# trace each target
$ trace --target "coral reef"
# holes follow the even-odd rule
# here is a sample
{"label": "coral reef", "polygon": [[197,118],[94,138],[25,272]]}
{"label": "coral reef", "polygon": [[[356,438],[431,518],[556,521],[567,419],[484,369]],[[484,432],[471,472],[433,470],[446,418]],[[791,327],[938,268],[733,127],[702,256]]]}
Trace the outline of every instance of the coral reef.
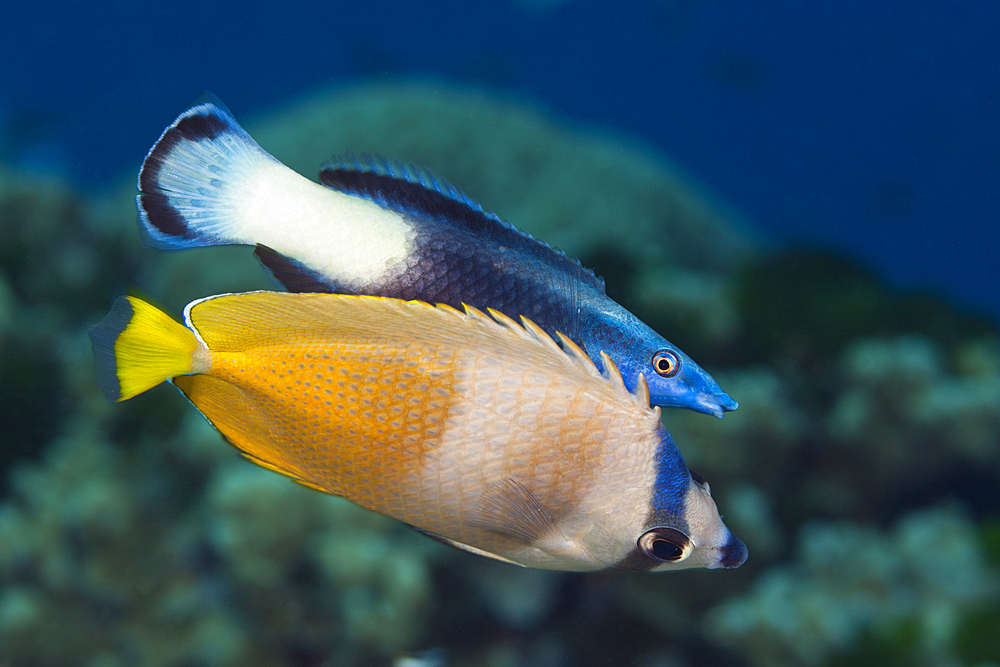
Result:
{"label": "coral reef", "polygon": [[607,278],[610,293],[705,365],[742,406],[721,421],[672,409],[662,415],[691,468],[707,476],[729,526],[748,543],[751,559],[737,571],[652,576],[614,572],[578,575],[522,570],[450,549],[390,521],[246,463],[169,387],[160,387],[121,406],[106,405],[95,387],[85,327],[101,318],[115,295],[138,289],[171,311],[204,294],[272,287],[245,247],[167,254],[144,249],[134,224],[133,182],[111,193],[81,195],[57,180],[0,171],[0,430],[0,664],[23,665],[496,665],[681,665],[997,664],[1000,543],[1000,335],[996,326],[926,296],[896,294],[864,268],[818,251],[767,252],[737,216],[665,159],[617,138],[566,125],[527,105],[441,85],[398,84],[322,92],[250,128],[264,147],[306,175],[339,151],[372,152],[427,166],[519,226],[583,259]]}
{"label": "coral reef", "polygon": [[[451,553],[385,518],[296,485],[282,477],[240,461],[196,415],[191,415],[175,435],[187,443],[149,438],[124,452],[104,440],[99,430],[82,423],[47,449],[42,462],[18,465],[11,474],[12,497],[0,509],[0,544],[9,545],[0,555],[0,579],[7,583],[0,594],[0,641],[4,660],[14,664],[113,664],[167,665],[188,664],[296,664],[296,655],[316,655],[340,664],[366,664],[373,656],[390,657],[410,643],[423,629],[423,610],[433,598],[429,565]],[[224,457],[205,456],[208,446],[229,454]]]}
{"label": "coral reef", "polygon": [[[979,549],[977,528],[963,513],[949,506],[908,513],[886,532],[858,524],[817,522],[804,525],[793,564],[772,569],[760,577],[750,594],[726,602],[711,611],[705,620],[712,636],[748,655],[753,665],[822,665],[833,654],[850,652],[865,632],[885,642],[903,630],[913,634],[907,648],[913,664],[960,664],[954,646],[962,618],[987,603],[994,603],[1000,593],[1000,578]],[[872,664],[871,656],[855,655],[855,663]]]}

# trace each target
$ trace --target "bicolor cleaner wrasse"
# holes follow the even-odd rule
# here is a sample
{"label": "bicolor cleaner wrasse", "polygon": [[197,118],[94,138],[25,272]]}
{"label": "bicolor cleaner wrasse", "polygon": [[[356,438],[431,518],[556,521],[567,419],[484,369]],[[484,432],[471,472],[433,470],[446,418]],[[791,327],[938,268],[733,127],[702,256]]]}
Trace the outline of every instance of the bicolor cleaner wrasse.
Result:
{"label": "bicolor cleaner wrasse", "polygon": [[561,346],[527,318],[518,323],[498,313],[367,296],[255,292],[208,297],[186,306],[184,326],[147,303],[131,297],[118,298],[107,318],[91,329],[99,386],[109,400],[125,400],[168,379],[233,445],[252,461],[304,484],[400,520],[440,540],[478,554],[529,567],[577,571],[611,568],[652,571],[698,567],[736,568],[746,560],[747,548],[724,526],[705,480],[691,474],[659,418],[659,408],[650,408],[644,380],[628,392],[612,360],[603,356],[603,375],[581,349],[563,336]]}
{"label": "bicolor cleaner wrasse", "polygon": [[284,166],[259,146],[216,99],[207,96],[179,116],[149,151],[139,175],[137,201],[141,226],[150,246],[169,249],[231,244],[253,245],[260,261],[289,291],[373,295],[498,310],[512,316],[528,316],[552,336],[562,333],[584,349],[599,369],[603,369],[602,350],[616,362],[627,387],[633,390],[641,373],[646,376],[652,405],[685,408],[720,417],[739,405],[692,359],[606,295],[603,281],[574,260],[487,212],[467,196],[424,171],[379,160],[343,160],[326,164],[318,185]]}

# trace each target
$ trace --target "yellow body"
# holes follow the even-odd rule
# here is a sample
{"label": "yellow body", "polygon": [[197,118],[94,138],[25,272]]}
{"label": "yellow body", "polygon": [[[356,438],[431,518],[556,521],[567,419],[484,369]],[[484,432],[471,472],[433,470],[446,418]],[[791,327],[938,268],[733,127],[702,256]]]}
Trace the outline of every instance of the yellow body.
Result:
{"label": "yellow body", "polygon": [[[472,309],[464,314],[447,307],[372,297],[260,292],[213,297],[192,303],[186,310],[188,330],[176,324],[167,336],[175,364],[159,364],[160,381],[169,378],[232,444],[254,461],[309,486],[343,497],[475,552],[534,567],[579,570],[607,568],[627,556],[646,527],[662,429],[658,410],[649,409],[643,383],[635,395],[626,392],[609,359],[610,377],[601,376],[587,356],[565,340],[566,352],[528,321],[522,326],[494,312],[492,318]],[[114,357],[122,401],[151,383],[131,380],[125,359],[144,336],[145,317],[155,324],[159,310],[132,298],[122,326],[104,324]],[[713,501],[701,511],[719,520]]]}

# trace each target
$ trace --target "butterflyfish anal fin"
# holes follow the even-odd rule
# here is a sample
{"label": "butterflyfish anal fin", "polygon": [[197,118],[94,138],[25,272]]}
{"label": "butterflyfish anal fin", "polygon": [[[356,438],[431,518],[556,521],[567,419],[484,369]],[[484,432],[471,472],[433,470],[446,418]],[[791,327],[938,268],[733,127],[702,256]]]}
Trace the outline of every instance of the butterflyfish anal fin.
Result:
{"label": "butterflyfish anal fin", "polygon": [[451,539],[442,536],[433,532],[412,526],[409,526],[419,533],[449,546],[477,555],[489,558],[509,564],[525,567],[525,565],[503,557],[491,552],[471,546],[467,544]]}
{"label": "butterflyfish anal fin", "polygon": [[551,515],[533,493],[521,483],[511,478],[507,478],[488,485],[472,514],[473,525],[510,537],[527,545],[531,545],[557,532],[557,527]]}
{"label": "butterflyfish anal fin", "polygon": [[325,478],[315,470],[304,470],[301,465],[301,457],[287,445],[299,439],[300,434],[289,431],[288,421],[280,422],[273,405],[253,393],[222,379],[209,375],[186,375],[174,378],[172,382],[199,411],[229,442],[254,463],[289,477],[312,488],[339,495],[339,487],[335,480]]}
{"label": "butterflyfish anal fin", "polygon": [[104,320],[89,329],[95,359],[97,383],[103,394],[110,401],[124,401],[177,375],[196,372],[200,361],[195,357],[200,345],[192,332],[157,308],[135,297],[118,297]]}

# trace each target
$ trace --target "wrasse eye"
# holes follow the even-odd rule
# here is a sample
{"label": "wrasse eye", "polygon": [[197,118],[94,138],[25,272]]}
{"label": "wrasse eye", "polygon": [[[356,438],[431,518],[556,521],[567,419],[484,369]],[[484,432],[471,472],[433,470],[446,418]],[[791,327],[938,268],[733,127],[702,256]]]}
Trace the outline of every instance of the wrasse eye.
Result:
{"label": "wrasse eye", "polygon": [[669,350],[660,350],[653,356],[652,363],[655,372],[662,377],[672,377],[677,374],[680,368],[680,360],[676,354]]}
{"label": "wrasse eye", "polygon": [[656,527],[643,534],[637,541],[637,545],[645,555],[655,560],[665,562],[679,562],[688,556],[691,551],[691,543],[689,538],[681,532],[671,528],[663,527]]}

